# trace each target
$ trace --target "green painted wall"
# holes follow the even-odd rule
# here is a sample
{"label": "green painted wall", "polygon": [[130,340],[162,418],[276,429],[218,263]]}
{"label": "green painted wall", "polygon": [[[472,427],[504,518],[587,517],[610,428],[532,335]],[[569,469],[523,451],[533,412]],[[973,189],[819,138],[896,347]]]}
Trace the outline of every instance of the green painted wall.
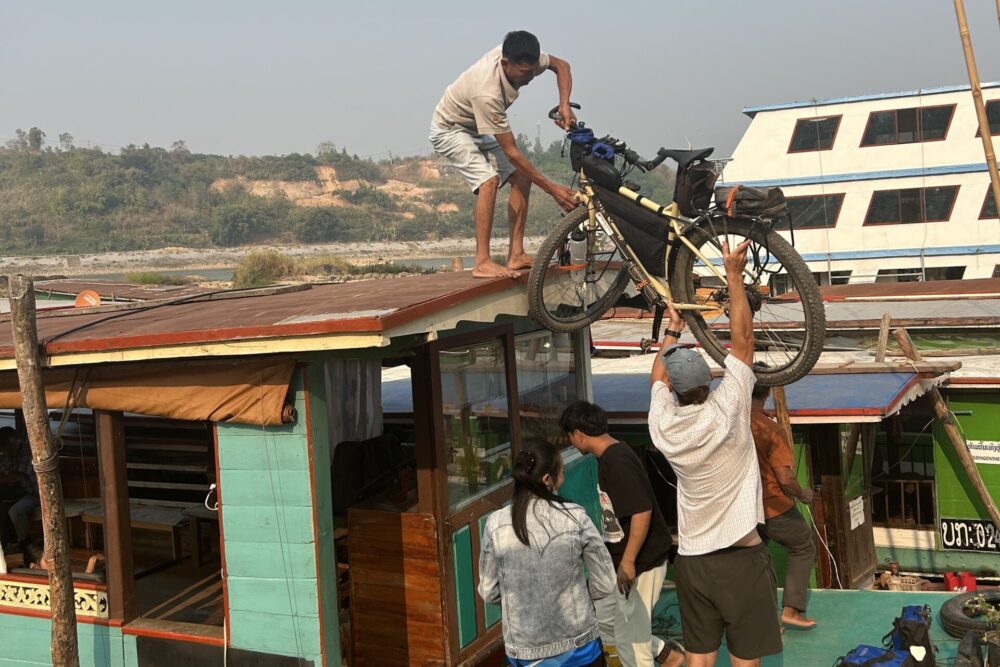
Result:
{"label": "green painted wall", "polygon": [[[324,503],[329,516],[329,456],[325,433],[319,438],[320,426],[314,422],[312,434],[307,427],[305,373],[300,369],[295,372],[292,390],[298,415],[295,423],[272,428],[223,423],[218,425],[218,461],[230,625],[229,636],[231,646],[253,651],[300,657],[322,664],[319,615],[321,602],[317,572],[317,549],[314,530],[312,485],[309,462],[317,460],[318,510]],[[332,550],[332,519],[320,522],[320,562],[323,584],[334,587],[332,611],[328,606],[328,590],[323,595],[325,623],[337,633],[335,578],[329,571]],[[325,415],[322,381],[310,381],[309,390],[316,393],[310,405],[312,416]],[[331,664],[340,664],[336,637],[331,641],[327,633],[327,654]],[[310,434],[315,444],[310,451]]]}
{"label": "green painted wall", "polygon": [[458,636],[460,649],[468,646],[477,636],[476,605],[476,584],[473,573],[473,559],[470,528],[465,526],[454,532],[452,540],[453,562],[456,587],[455,591],[458,623]]}
{"label": "green painted wall", "polygon": [[[0,614],[0,667],[36,665],[51,665],[50,645],[51,629],[49,620],[32,617],[9,614]],[[123,636],[119,628],[83,623],[78,623],[79,658],[81,667],[131,667],[136,665],[133,652],[131,661],[126,661]]]}
{"label": "green painted wall", "polygon": [[[938,517],[954,518],[989,519],[985,510],[968,480],[955,452],[939,424],[934,425],[934,456]],[[948,401],[967,439],[980,440],[1000,440],[1000,395],[950,391]],[[1000,503],[1000,464],[979,464],[977,468],[994,501]]]}
{"label": "green painted wall", "polygon": [[560,490],[560,495],[581,505],[586,511],[600,531],[601,517],[600,505],[597,494],[597,458],[592,455],[579,455],[572,447],[562,452],[566,463],[563,486]]}

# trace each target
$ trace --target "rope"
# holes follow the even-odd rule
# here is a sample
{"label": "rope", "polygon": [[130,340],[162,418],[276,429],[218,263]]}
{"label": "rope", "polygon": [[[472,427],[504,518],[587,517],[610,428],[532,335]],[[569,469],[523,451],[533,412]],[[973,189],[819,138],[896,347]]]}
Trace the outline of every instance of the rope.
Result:
{"label": "rope", "polygon": [[41,461],[32,461],[32,468],[38,473],[52,472],[59,469],[59,455],[58,450],[48,458]]}

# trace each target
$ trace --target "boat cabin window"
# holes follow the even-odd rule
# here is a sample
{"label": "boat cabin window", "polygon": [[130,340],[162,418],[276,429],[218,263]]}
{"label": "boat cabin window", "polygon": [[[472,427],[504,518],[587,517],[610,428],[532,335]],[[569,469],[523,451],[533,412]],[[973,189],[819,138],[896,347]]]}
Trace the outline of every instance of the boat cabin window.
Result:
{"label": "boat cabin window", "polygon": [[901,224],[949,221],[959,186],[949,186],[887,190],[873,192],[864,225],[889,224]]}
{"label": "boat cabin window", "polygon": [[987,185],[987,190],[986,194],[979,218],[982,219],[993,219],[998,217],[997,210],[996,201],[993,195],[991,187]]}
{"label": "boat cabin window", "polygon": [[837,115],[827,117],[799,119],[796,123],[788,150],[789,153],[832,149],[842,116]]}
{"label": "boat cabin window", "polygon": [[944,140],[954,113],[955,105],[944,105],[872,112],[869,116],[868,123],[860,146],[870,146],[889,145]]}
{"label": "boat cabin window", "polygon": [[793,230],[832,228],[836,226],[845,195],[840,193],[834,194],[800,196],[787,198],[789,216],[781,217],[775,221],[774,229],[781,231],[789,229],[789,218]]}
{"label": "boat cabin window", "polygon": [[[129,414],[122,416],[124,453],[126,476],[113,487],[117,497],[127,497],[131,538],[126,544],[104,533],[105,510],[99,468],[100,460],[95,415],[91,410],[77,409],[66,414],[51,412],[51,428],[61,436],[60,470],[67,521],[71,563],[76,582],[104,582],[107,578],[103,564],[110,553],[130,553],[133,566],[133,586],[138,616],[145,619],[222,627],[224,617],[217,510],[205,507],[210,485],[215,481],[215,451],[212,424]],[[29,541],[42,538],[41,513],[37,511],[29,518]],[[8,565],[17,568],[25,564],[17,554],[8,554]],[[32,570],[13,569],[12,574],[31,574]],[[93,572],[85,572],[93,561]],[[109,589],[116,581],[106,580]]]}
{"label": "boat cabin window", "polygon": [[[987,101],[985,107],[988,123],[991,135],[996,135],[1000,134],[1000,99]],[[981,131],[977,128],[976,136],[981,138]]]}

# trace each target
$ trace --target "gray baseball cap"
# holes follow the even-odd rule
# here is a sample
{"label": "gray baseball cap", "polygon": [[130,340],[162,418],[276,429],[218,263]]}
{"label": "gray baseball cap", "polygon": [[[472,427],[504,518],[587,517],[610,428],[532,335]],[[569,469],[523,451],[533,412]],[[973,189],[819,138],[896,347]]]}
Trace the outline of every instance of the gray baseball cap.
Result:
{"label": "gray baseball cap", "polygon": [[697,387],[710,385],[712,380],[711,374],[708,364],[699,352],[689,347],[675,344],[666,348],[660,357],[667,370],[671,386],[676,393],[684,393]]}

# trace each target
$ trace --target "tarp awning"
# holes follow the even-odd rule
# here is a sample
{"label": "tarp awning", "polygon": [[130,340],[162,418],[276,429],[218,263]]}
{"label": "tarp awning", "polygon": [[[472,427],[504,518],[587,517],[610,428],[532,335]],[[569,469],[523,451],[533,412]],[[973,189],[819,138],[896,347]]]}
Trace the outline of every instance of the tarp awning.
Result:
{"label": "tarp awning", "polygon": [[[79,407],[99,410],[118,411],[192,421],[231,422],[258,425],[280,425],[291,418],[284,408],[295,365],[294,359],[255,358],[226,361],[117,364],[88,367],[48,369],[43,372],[47,406],[52,410]],[[16,372],[0,373],[0,408],[21,408],[22,400]]]}

